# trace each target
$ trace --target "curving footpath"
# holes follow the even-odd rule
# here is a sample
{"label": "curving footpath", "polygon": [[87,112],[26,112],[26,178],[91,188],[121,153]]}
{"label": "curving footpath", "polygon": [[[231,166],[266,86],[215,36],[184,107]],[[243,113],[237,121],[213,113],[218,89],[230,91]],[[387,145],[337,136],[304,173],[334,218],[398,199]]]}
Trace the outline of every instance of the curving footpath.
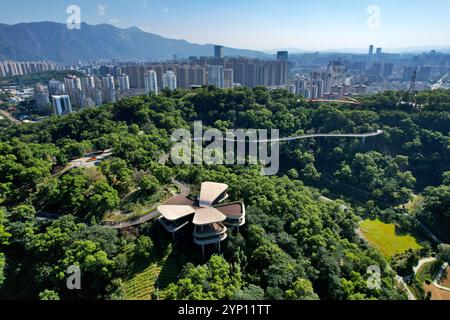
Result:
{"label": "curving footpath", "polygon": [[[223,138],[217,137],[217,140],[221,141],[236,142],[257,142],[262,143],[279,142],[283,142],[292,141],[311,138],[334,137],[339,138],[362,138],[373,137],[378,136],[383,134],[385,132],[382,130],[377,130],[376,132],[366,133],[356,134],[358,133],[346,133],[342,134],[336,133],[325,134],[323,133],[302,135],[298,136],[278,138],[276,139],[249,140]],[[193,138],[192,141],[203,141],[203,138]]]}
{"label": "curving footpath", "polygon": [[[355,133],[349,133],[341,134],[337,133],[323,134],[311,134],[289,137],[273,139],[255,140],[250,140],[249,142],[267,143],[272,142],[282,142],[298,140],[312,138],[331,137],[346,138],[363,138],[372,137],[380,135],[384,133],[382,130],[377,130],[376,132],[359,134]],[[156,218],[161,214],[157,211],[153,211],[138,218],[118,223],[109,222],[103,222],[103,226],[106,228],[115,229],[122,229],[142,224]],[[176,185],[180,190],[180,194],[186,196],[189,194],[189,188],[186,184],[176,180],[172,180],[172,183]],[[165,164],[169,159],[169,154],[163,154],[158,161],[159,164]],[[228,139],[219,138],[218,140],[224,141],[237,142],[247,142],[246,140]],[[203,138],[194,138],[193,141],[203,141]]]}
{"label": "curving footpath", "polygon": [[[118,223],[109,222],[103,222],[103,227],[111,229],[124,229],[130,227],[136,226],[144,223],[159,217],[161,212],[155,210],[143,216],[130,220]],[[187,184],[181,182],[176,180],[172,180],[172,183],[177,186],[180,190],[180,195],[187,196],[189,195],[189,188]]]}

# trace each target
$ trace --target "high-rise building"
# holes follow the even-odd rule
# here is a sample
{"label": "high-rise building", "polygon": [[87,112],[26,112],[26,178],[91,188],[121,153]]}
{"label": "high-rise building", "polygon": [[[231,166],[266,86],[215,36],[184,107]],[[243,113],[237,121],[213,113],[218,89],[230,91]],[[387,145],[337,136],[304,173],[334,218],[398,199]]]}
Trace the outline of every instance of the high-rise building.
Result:
{"label": "high-rise building", "polygon": [[370,45],[369,50],[369,54],[370,56],[373,55],[374,51],[374,45]]}
{"label": "high-rise building", "polygon": [[417,69],[414,67],[405,67],[403,71],[403,81],[411,81],[412,78]]}
{"label": "high-rise building", "polygon": [[234,80],[234,70],[230,68],[226,68],[228,69],[224,69],[224,88],[233,88]]}
{"label": "high-rise building", "polygon": [[69,94],[71,91],[82,90],[81,79],[74,75],[66,75],[64,79],[65,83],[66,90],[67,90]]}
{"label": "high-rise building", "polygon": [[139,88],[144,88],[145,86],[144,82],[144,78],[146,70],[146,66],[142,65],[132,64],[133,65],[128,65],[122,66],[121,71],[125,74],[129,76],[130,88],[136,89]]}
{"label": "high-rise building", "polygon": [[209,66],[208,67],[208,83],[209,85],[213,85],[219,88],[224,88],[224,69],[222,65],[211,65]]}
{"label": "high-rise building", "polygon": [[55,95],[57,96],[52,96],[52,102],[55,114],[59,116],[61,115],[68,114],[72,112],[72,108],[70,98],[68,95],[59,95],[61,96]]}
{"label": "high-rise building", "polygon": [[83,90],[85,90],[85,91],[90,89],[95,88],[95,77],[91,75],[86,75],[81,78],[81,82]]}
{"label": "high-rise building", "polygon": [[189,69],[189,73],[190,85],[201,86],[206,85],[207,82],[206,77],[206,72],[205,68],[197,66],[196,66]]}
{"label": "high-rise building", "polygon": [[277,60],[280,61],[288,61],[289,56],[288,51],[278,51],[277,54]]}
{"label": "high-rise building", "polygon": [[[325,81],[325,93],[329,93],[331,88],[334,86],[340,86],[344,85],[347,79],[347,71],[345,65],[338,61],[331,61],[329,65],[328,66],[328,79],[321,79]],[[328,84],[327,82],[326,80],[328,80]]]}
{"label": "high-rise building", "polygon": [[114,76],[110,74],[108,74],[102,77],[102,88],[103,86],[102,95],[102,100],[106,102],[115,103],[117,100],[117,92],[116,92]]}
{"label": "high-rise building", "polygon": [[394,64],[392,63],[385,63],[384,66],[383,72],[383,76],[388,77],[392,75],[393,73]]}
{"label": "high-rise building", "polygon": [[130,90],[130,85],[129,76],[124,74],[118,76],[119,90],[122,92]]}
{"label": "high-rise building", "polygon": [[151,92],[155,94],[158,94],[158,88],[157,73],[153,70],[148,70],[145,74],[144,79],[145,91],[149,93]]}
{"label": "high-rise building", "polygon": [[287,85],[286,86],[286,90],[287,88],[288,92],[295,95],[296,93],[296,89],[295,84],[289,84]]}
{"label": "high-rise building", "polygon": [[313,87],[317,88],[316,91],[316,96],[312,98],[321,98],[324,94],[324,81],[322,80],[316,80],[312,82]]}
{"label": "high-rise building", "polygon": [[376,54],[378,55],[382,54],[382,48],[376,48]]}
{"label": "high-rise building", "polygon": [[85,107],[86,103],[86,96],[84,92],[83,91],[80,78],[74,75],[66,75],[64,80],[65,82],[65,87],[68,94],[70,98],[71,104],[77,108],[81,109],[81,108]]}
{"label": "high-rise building", "polygon": [[54,79],[52,79],[51,81],[50,79],[48,86],[49,94],[52,95],[64,95],[66,92],[64,83],[61,82]]}
{"label": "high-rise building", "polygon": [[223,59],[224,57],[224,47],[219,45],[215,45],[217,46],[214,46],[214,57],[217,59]]}
{"label": "high-rise building", "polygon": [[307,84],[307,80],[302,78],[297,78],[299,79],[295,79],[294,84],[295,84],[296,92],[297,95],[301,95],[305,97],[305,91]]}
{"label": "high-rise building", "polygon": [[0,77],[15,76],[32,74],[34,73],[52,70],[63,70],[62,66],[57,65],[54,63],[43,61],[32,62],[26,61],[28,62],[3,61],[5,62],[0,62]]}
{"label": "high-rise building", "polygon": [[103,88],[108,89],[115,89],[115,81],[113,76],[109,74],[106,75],[102,77],[102,82]]}
{"label": "high-rise building", "polygon": [[383,67],[382,63],[378,62],[377,62],[373,64],[370,71],[375,75],[380,76],[382,73]]}
{"label": "high-rise building", "polygon": [[432,68],[429,66],[421,66],[417,74],[417,80],[420,81],[424,81],[426,82],[430,80]]}
{"label": "high-rise building", "polygon": [[168,89],[171,90],[175,90],[177,87],[177,79],[175,73],[172,71],[168,71],[163,74],[163,87]]}
{"label": "high-rise building", "polygon": [[48,107],[50,103],[49,95],[44,91],[44,87],[39,83],[37,83],[34,87],[34,96],[36,103],[37,106],[40,112],[43,113],[47,112]]}

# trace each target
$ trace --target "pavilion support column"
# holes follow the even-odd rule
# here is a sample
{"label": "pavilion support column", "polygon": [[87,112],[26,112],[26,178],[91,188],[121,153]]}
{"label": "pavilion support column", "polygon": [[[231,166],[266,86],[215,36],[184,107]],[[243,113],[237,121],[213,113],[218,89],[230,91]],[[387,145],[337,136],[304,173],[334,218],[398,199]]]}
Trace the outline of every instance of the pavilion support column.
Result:
{"label": "pavilion support column", "polygon": [[204,245],[202,245],[202,251],[203,259],[205,259],[205,254]]}
{"label": "pavilion support column", "polygon": [[218,243],[218,249],[220,255],[221,252],[221,242]]}
{"label": "pavilion support column", "polygon": [[175,232],[172,232],[173,240],[174,243],[175,241]]}

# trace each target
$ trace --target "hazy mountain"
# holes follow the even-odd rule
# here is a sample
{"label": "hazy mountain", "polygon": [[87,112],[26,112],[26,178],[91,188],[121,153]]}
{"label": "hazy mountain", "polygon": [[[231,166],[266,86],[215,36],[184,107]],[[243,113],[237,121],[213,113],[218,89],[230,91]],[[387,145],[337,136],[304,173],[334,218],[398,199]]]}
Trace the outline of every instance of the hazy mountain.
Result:
{"label": "hazy mountain", "polygon": [[[151,59],[155,60],[170,59],[175,55],[179,57],[198,56],[212,56],[214,51],[211,44],[203,45],[195,44],[182,40],[170,39],[146,32],[136,27],[121,29],[108,24],[94,25],[83,23],[80,30],[69,30],[65,24],[49,22],[38,22],[36,23],[24,23],[13,25],[0,24],[0,60],[6,59],[23,60],[47,60],[68,63],[93,59],[111,59],[115,58],[128,60],[139,59]],[[229,48],[225,48],[225,55],[233,56],[263,57],[264,53],[258,51]]]}
{"label": "hazy mountain", "polygon": [[312,50],[306,50],[299,48],[292,47],[288,48],[278,48],[271,50],[267,50],[263,52],[270,55],[277,55],[275,54],[279,51],[288,51],[290,55],[291,54],[301,54],[311,52],[316,52]]}

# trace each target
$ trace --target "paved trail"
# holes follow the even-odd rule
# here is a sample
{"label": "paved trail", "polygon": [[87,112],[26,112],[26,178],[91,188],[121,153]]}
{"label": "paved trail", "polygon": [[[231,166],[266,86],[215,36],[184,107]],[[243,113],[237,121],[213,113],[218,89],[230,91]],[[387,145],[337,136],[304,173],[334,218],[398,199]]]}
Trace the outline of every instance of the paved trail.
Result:
{"label": "paved trail", "polygon": [[[256,142],[260,143],[283,142],[292,141],[311,138],[334,137],[339,138],[364,138],[378,136],[383,134],[385,132],[382,130],[378,130],[375,132],[357,134],[359,133],[345,133],[341,134],[337,133],[331,133],[327,134],[323,133],[302,135],[290,137],[286,137],[273,139],[249,140],[223,138],[217,137],[217,140],[221,141],[234,142]],[[203,138],[194,138],[193,141],[203,141]]]}

